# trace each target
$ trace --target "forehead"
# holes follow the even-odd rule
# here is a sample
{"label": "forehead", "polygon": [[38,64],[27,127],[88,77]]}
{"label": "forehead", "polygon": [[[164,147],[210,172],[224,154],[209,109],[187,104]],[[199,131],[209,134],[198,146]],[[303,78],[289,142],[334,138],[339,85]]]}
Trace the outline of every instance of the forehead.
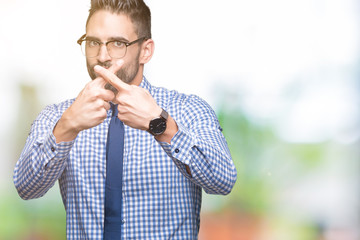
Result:
{"label": "forehead", "polygon": [[90,18],[86,27],[86,32],[87,36],[92,36],[104,40],[115,37],[122,37],[130,40],[136,37],[134,26],[130,19],[127,15],[114,13],[106,10],[99,10],[94,13]]}

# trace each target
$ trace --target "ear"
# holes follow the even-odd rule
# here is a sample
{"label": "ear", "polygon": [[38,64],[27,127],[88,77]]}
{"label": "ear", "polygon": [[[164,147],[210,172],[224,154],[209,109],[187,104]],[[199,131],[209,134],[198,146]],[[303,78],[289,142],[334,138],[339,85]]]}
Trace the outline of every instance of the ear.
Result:
{"label": "ear", "polygon": [[149,39],[144,42],[143,42],[139,60],[140,64],[144,64],[148,63],[151,59],[154,52],[155,47],[154,42],[152,39]]}

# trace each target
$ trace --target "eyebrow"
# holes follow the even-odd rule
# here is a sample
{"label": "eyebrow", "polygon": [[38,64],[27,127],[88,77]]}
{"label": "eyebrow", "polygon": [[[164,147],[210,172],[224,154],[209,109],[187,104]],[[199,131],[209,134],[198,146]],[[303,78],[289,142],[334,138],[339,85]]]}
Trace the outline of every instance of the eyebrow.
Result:
{"label": "eyebrow", "polygon": [[[124,42],[128,42],[130,41],[123,37],[111,37],[106,41],[119,41]],[[93,36],[86,36],[86,38],[84,39],[97,41],[101,42],[102,41],[98,38]]]}

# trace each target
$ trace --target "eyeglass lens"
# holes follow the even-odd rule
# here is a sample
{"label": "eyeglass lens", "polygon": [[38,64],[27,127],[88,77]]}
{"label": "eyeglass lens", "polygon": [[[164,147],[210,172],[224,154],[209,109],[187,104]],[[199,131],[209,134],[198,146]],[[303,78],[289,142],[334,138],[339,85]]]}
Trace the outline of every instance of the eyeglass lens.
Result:
{"label": "eyeglass lens", "polygon": [[[111,58],[120,58],[124,57],[126,53],[126,48],[127,50],[125,43],[117,41],[113,41],[111,42],[107,42],[106,45],[107,51]],[[81,48],[84,55],[88,57],[95,57],[99,55],[100,49],[103,44],[96,41],[88,40],[84,40],[81,44]]]}

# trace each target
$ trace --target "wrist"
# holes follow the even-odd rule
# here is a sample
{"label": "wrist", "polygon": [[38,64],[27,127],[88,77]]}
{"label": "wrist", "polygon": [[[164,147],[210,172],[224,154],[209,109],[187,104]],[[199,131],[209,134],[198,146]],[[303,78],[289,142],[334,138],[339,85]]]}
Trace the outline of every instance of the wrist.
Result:
{"label": "wrist", "polygon": [[57,143],[62,142],[66,142],[74,140],[77,136],[80,131],[73,125],[73,121],[69,121],[69,118],[68,120],[64,114],[60,119],[55,126],[53,130],[53,134],[56,139],[56,141]]}
{"label": "wrist", "polygon": [[159,113],[158,115],[149,122],[148,129],[147,131],[153,135],[156,136],[160,135],[164,133],[167,127],[168,113],[163,109],[161,109],[160,115]]}
{"label": "wrist", "polygon": [[172,139],[178,131],[178,127],[175,120],[169,115],[168,117],[166,130],[161,134],[156,136],[155,137],[156,140],[160,142],[165,142],[170,144]]}

